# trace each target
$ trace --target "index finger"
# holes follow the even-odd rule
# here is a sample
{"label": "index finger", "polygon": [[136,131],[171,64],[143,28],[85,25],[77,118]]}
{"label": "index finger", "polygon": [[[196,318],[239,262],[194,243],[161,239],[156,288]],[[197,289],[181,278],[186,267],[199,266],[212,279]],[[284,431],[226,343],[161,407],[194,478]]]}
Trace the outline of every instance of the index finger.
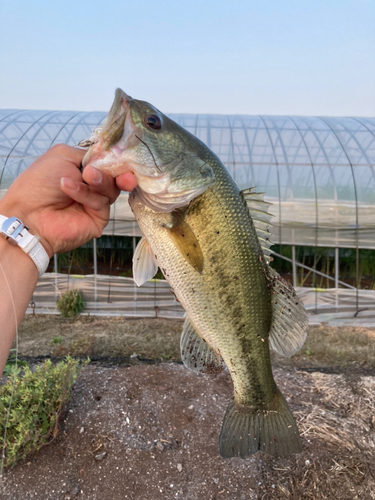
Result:
{"label": "index finger", "polygon": [[49,149],[44,155],[55,155],[73,163],[78,167],[81,165],[82,160],[86,153],[86,150],[75,147],[70,146],[63,144],[56,144]]}

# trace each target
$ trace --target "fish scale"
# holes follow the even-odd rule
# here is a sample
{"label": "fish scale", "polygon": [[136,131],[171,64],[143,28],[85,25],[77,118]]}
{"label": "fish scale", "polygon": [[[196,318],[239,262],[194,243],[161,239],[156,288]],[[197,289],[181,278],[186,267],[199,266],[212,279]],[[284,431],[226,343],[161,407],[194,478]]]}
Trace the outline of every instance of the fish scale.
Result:
{"label": "fish scale", "polygon": [[270,361],[269,344],[280,354],[290,356],[299,350],[306,338],[307,314],[292,288],[268,265],[270,261],[269,223],[271,216],[261,194],[250,188],[241,192],[216,155],[202,142],[150,104],[134,99],[117,88],[113,105],[103,124],[82,144],[90,147],[83,161],[83,166],[90,164],[114,177],[130,170],[136,175],[138,187],[129,197],[129,202],[144,236],[138,244],[133,257],[133,277],[138,286],[153,277],[159,266],[187,314],[181,337],[181,356],[185,366],[192,370],[215,374],[222,370],[225,362],[233,381],[234,397],[227,407],[219,440],[221,454],[224,458],[235,456],[246,457],[260,450],[275,455],[284,456],[302,451],[296,424],[285,400],[275,384]]}
{"label": "fish scale", "polygon": [[[136,193],[129,200],[141,228],[157,257],[158,266],[162,268],[167,279],[196,329],[208,344],[220,353],[233,379],[236,402],[257,405],[261,400],[264,405],[272,398],[276,387],[273,381],[267,340],[271,317],[271,299],[264,272],[262,254],[254,227],[236,185],[220,162],[213,156],[203,158],[214,170],[216,184],[191,203],[184,219],[197,237],[204,256],[204,266],[202,274],[193,269],[171,243],[168,231],[165,227],[171,224],[171,214],[157,214],[140,203],[136,203]],[[202,308],[202,303],[207,304],[207,309]]]}

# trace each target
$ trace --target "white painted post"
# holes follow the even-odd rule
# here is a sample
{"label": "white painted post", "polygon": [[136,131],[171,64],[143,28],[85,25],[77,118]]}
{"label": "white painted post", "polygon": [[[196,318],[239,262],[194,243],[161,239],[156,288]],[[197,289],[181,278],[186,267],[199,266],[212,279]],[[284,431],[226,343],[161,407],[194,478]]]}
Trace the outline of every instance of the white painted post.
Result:
{"label": "white painted post", "polygon": [[297,271],[296,260],[295,247],[296,246],[292,245],[292,265],[293,283],[293,287],[296,288],[297,286]]}
{"label": "white painted post", "polygon": [[94,296],[95,306],[96,308],[97,300],[97,276],[98,272],[97,267],[97,241],[95,237],[93,240],[93,258],[94,278]]}
{"label": "white painted post", "polygon": [[339,285],[339,249],[337,246],[335,249],[335,278],[336,298],[336,313],[338,309],[339,295],[339,290],[338,292]]}

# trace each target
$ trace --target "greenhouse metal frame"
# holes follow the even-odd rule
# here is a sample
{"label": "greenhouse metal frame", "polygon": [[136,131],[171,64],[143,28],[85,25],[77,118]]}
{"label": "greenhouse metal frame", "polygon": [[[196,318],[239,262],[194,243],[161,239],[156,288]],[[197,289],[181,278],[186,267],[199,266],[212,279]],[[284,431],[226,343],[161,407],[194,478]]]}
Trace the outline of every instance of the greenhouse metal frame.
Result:
{"label": "greenhouse metal frame", "polygon": [[[375,302],[373,290],[359,290],[359,272],[360,250],[375,250],[375,118],[345,117],[327,117],[170,114],[169,116],[204,142],[217,154],[241,189],[256,186],[258,191],[265,193],[265,200],[273,204],[270,210],[274,215],[272,243],[291,246],[292,252],[290,258],[279,254],[282,259],[292,262],[293,285],[297,286],[297,268],[311,268],[296,260],[296,246],[333,248],[335,256],[335,275],[327,278],[334,282],[334,288],[324,293],[314,288],[298,290],[308,308],[315,312],[328,311],[329,318],[341,308],[348,318],[355,315],[365,317],[364,321],[375,322]],[[106,112],[9,110],[0,110],[0,198],[4,194],[15,178],[39,156],[55,144],[63,143],[73,146],[86,137],[105,120]],[[142,235],[127,203],[127,193],[122,193],[111,209],[111,219],[104,234],[136,237]],[[95,240],[93,246],[94,263],[92,276],[83,278],[91,283],[81,287],[90,298],[87,302],[93,311],[109,310],[103,303],[116,304],[103,296],[106,281],[113,283],[116,278],[99,276],[97,271]],[[164,296],[167,283],[148,284],[147,302],[156,314],[167,316],[170,306],[171,316],[182,314],[178,304],[172,303],[173,299]],[[36,310],[51,310],[50,292],[42,291],[51,280],[59,294],[77,278],[50,273],[40,280],[34,299]],[[354,249],[356,256],[356,276],[354,286],[341,280],[339,273],[339,249]],[[130,279],[126,286],[133,291],[133,310],[139,308],[141,289],[134,291],[135,286]],[[113,305],[112,314],[121,314],[121,307]],[[162,291],[160,302],[155,295],[159,286]],[[314,274],[326,276],[324,272],[313,269]],[[55,272],[59,268],[55,258]]]}

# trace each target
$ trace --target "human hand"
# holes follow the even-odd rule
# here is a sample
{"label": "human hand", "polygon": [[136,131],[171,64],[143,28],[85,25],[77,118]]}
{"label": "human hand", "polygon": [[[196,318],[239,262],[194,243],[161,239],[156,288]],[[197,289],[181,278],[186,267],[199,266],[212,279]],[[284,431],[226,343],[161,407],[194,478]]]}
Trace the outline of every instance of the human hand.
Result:
{"label": "human hand", "polygon": [[41,242],[50,258],[56,253],[65,252],[82,245],[93,238],[100,237],[109,220],[110,206],[116,199],[120,193],[120,189],[131,191],[136,187],[136,180],[133,174],[129,172],[114,179],[90,166],[86,167],[82,174],[79,168],[86,151],[64,145],[56,145],[46,152],[20,175],[16,179],[0,202],[0,214],[7,216],[16,216],[29,227],[31,234],[36,234],[41,238]]}

